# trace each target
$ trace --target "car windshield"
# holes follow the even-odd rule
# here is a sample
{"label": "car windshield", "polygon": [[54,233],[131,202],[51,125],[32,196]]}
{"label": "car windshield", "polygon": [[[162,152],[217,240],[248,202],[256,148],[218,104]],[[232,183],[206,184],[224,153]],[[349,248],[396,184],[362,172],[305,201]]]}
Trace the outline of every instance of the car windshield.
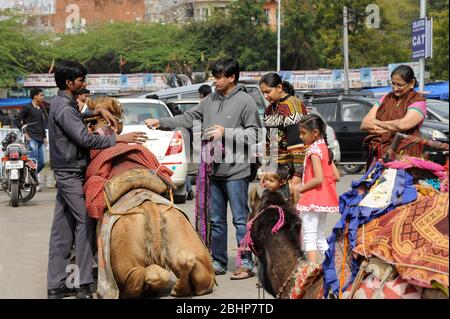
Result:
{"label": "car windshield", "polygon": [[449,119],[449,102],[436,100],[437,101],[431,100],[427,100],[427,107],[441,116],[447,119]]}
{"label": "car windshield", "polygon": [[189,110],[195,106],[199,104],[197,103],[174,103],[177,104],[180,110],[184,113],[184,112]]}
{"label": "car windshield", "polygon": [[327,121],[336,121],[336,103],[334,102],[321,102],[317,103],[313,103],[313,107],[315,112],[321,115],[324,120]]}
{"label": "car windshield", "polygon": [[266,105],[264,101],[264,99],[259,88],[256,87],[246,86],[247,93],[254,99],[258,107],[258,111],[260,115],[263,115],[265,111]]}
{"label": "car windshield", "polygon": [[156,119],[160,119],[166,117],[172,117],[172,116],[164,105],[160,104],[152,103],[136,103],[122,102],[121,104],[124,111],[124,125],[145,125],[144,120],[151,118]]}

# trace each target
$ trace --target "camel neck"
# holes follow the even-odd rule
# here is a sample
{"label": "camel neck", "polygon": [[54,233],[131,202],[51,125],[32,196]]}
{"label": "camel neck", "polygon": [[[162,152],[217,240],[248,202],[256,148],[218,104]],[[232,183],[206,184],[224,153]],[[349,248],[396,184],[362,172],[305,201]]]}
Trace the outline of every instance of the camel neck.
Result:
{"label": "camel neck", "polygon": [[289,285],[289,280],[292,274],[297,268],[299,258],[301,258],[301,254],[299,250],[294,247],[286,247],[283,249],[278,249],[270,254],[273,261],[268,273],[274,293],[277,295],[283,290],[283,297],[288,290],[285,286]]}

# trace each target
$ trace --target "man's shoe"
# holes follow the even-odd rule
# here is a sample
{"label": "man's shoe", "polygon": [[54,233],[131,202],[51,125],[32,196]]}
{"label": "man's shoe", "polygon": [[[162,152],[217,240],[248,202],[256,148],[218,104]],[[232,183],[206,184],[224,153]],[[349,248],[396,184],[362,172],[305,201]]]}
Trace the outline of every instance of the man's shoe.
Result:
{"label": "man's shoe", "polygon": [[47,298],[50,299],[62,299],[62,298],[74,296],[76,293],[76,291],[72,288],[68,288],[66,285],[62,286],[63,287],[52,289],[48,289],[47,294]]}
{"label": "man's shoe", "polygon": [[193,200],[195,198],[195,194],[193,190],[192,190],[188,192],[187,197],[186,199],[189,200]]}
{"label": "man's shoe", "polygon": [[78,299],[93,299],[93,296],[90,289],[90,285],[88,284],[83,284],[85,285],[81,285],[76,294],[75,298]]}

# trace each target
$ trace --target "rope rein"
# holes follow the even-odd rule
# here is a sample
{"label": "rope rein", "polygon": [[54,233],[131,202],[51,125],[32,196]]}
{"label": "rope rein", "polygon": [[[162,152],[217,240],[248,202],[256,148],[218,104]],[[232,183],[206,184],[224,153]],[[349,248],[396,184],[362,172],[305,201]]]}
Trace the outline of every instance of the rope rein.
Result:
{"label": "rope rein", "polygon": [[262,214],[265,211],[272,208],[277,209],[279,214],[279,218],[277,222],[274,226],[271,231],[272,235],[276,234],[283,226],[285,222],[285,212],[280,206],[276,205],[271,205],[262,209],[257,213],[255,217],[248,221],[246,227],[246,233],[243,239],[240,241],[237,254],[237,265],[240,266],[241,264],[241,252],[252,251],[257,257],[258,255],[254,248],[254,244],[251,235],[251,231],[254,223]]}

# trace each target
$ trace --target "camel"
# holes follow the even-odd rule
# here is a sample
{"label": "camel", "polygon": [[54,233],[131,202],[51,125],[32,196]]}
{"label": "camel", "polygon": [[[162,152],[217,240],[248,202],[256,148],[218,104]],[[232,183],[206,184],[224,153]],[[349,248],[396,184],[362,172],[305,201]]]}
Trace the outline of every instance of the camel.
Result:
{"label": "camel", "polygon": [[[318,268],[308,263],[305,255],[302,253],[299,240],[300,236],[301,221],[296,212],[284,199],[282,195],[277,192],[269,192],[260,198],[255,187],[250,191],[250,204],[252,211],[248,219],[253,222],[249,234],[253,245],[250,247],[258,260],[258,277],[264,289],[274,297],[284,299],[288,299],[292,297],[296,286],[295,280],[297,271],[302,270],[311,269],[312,266],[311,277],[305,281],[305,285],[301,287],[303,291],[299,293],[300,298],[309,299],[321,298],[323,282],[322,274],[317,272]],[[271,230],[277,223],[280,219],[280,208],[284,215],[284,223],[278,231],[274,234]]]}
{"label": "camel", "polygon": [[214,274],[210,255],[186,217],[178,209],[162,204],[157,204],[149,200],[128,211],[116,221],[112,229],[110,246],[111,250],[110,260],[113,274],[122,298],[138,298],[168,286],[170,275],[169,269],[173,271],[178,279],[171,292],[171,296],[182,296],[203,295],[212,291],[214,280]]}
{"label": "camel", "polygon": [[[171,270],[178,278],[171,292],[171,296],[182,296],[203,295],[212,292],[215,279],[211,258],[208,250],[183,212],[160,194],[170,193],[171,182],[165,183],[158,175],[159,164],[153,154],[143,146],[134,146],[142,154],[156,163],[155,167],[139,167],[120,171],[104,184],[105,213],[97,228],[99,248],[99,295],[103,298],[140,298],[166,287],[169,283]],[[121,118],[122,111],[117,100],[112,98],[103,98],[96,103],[91,103],[90,108],[103,107],[107,109],[117,118]],[[106,133],[104,124],[97,118],[91,128],[93,132]],[[114,158],[116,164],[118,159],[122,166],[126,159],[124,154],[121,158]],[[110,277],[114,283],[102,282]],[[116,286],[119,294],[111,292]]]}

